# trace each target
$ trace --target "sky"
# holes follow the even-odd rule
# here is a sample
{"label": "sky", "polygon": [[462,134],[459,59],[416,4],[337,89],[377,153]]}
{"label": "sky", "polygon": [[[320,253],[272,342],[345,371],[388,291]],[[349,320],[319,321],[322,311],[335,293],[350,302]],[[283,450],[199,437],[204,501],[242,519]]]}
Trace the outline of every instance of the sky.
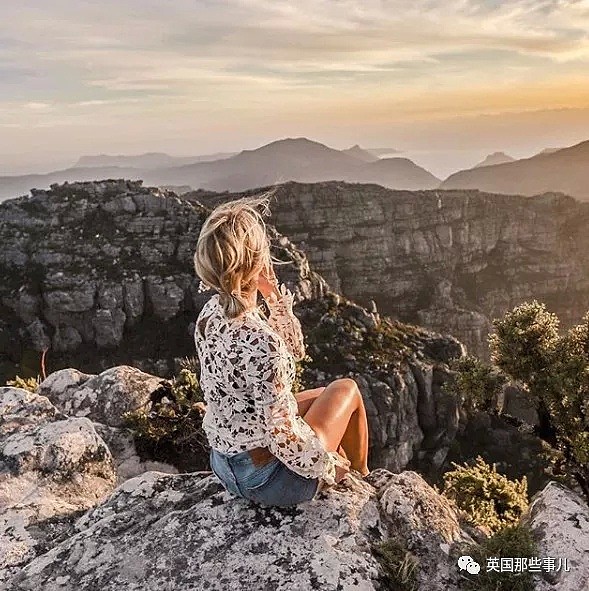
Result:
{"label": "sky", "polygon": [[43,172],[69,166],[84,154],[135,154],[158,150],[176,155],[195,155],[255,148],[280,138],[305,136],[340,150],[357,143],[365,147],[389,147],[400,150],[442,177],[459,167],[472,166],[487,153],[499,150],[524,158],[544,148],[571,145],[589,138],[589,0],[411,0],[173,0],[23,0],[0,3],[0,174]]}

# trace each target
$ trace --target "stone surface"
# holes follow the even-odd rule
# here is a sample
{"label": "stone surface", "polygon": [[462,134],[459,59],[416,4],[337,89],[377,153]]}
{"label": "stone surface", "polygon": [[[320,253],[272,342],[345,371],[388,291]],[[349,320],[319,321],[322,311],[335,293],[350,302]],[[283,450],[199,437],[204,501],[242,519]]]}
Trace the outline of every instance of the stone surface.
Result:
{"label": "stone surface", "polygon": [[43,552],[53,541],[69,531],[72,520],[104,498],[115,487],[115,475],[113,461],[109,449],[86,418],[68,418],[58,411],[46,397],[16,388],[0,388],[0,585],[36,555]]}
{"label": "stone surface", "polygon": [[[271,222],[305,252],[313,268],[324,277],[332,289],[363,305],[374,299],[380,312],[457,337],[472,353],[488,358],[486,339],[492,320],[520,303],[534,298],[542,301],[561,318],[563,328],[578,322],[589,308],[589,274],[585,256],[589,249],[589,205],[559,194],[548,194],[531,198],[514,195],[499,195],[470,190],[395,191],[376,185],[354,185],[337,182],[323,182],[314,184],[288,183],[279,186],[272,203]],[[239,195],[218,194],[200,197],[203,202],[212,205]]]}
{"label": "stone surface", "polygon": [[523,521],[530,525],[538,542],[539,556],[543,558],[551,557],[556,559],[556,567],[559,559],[568,559],[569,572],[566,572],[562,566],[558,572],[543,571],[537,579],[536,591],[578,591],[589,588],[589,508],[583,498],[569,489],[555,482],[550,482],[545,488],[534,496]]}
{"label": "stone surface", "polygon": [[[211,294],[198,292],[199,279],[193,271],[193,255],[200,229],[210,210],[203,205],[182,200],[170,191],[144,187],[141,181],[110,180],[55,185],[49,190],[33,190],[31,196],[8,200],[0,204],[0,325],[0,353],[21,364],[21,351],[49,349],[49,356],[54,368],[72,364],[97,373],[107,367],[140,359],[150,372],[157,366],[168,371],[174,357],[194,355],[194,345],[187,329]],[[278,276],[295,293],[295,301],[323,294],[327,286],[324,280],[311,270],[305,256],[273,228],[269,228],[274,256],[289,264],[276,267]],[[0,383],[14,377],[12,371],[3,376],[0,371]]]}
{"label": "stone surface", "polygon": [[60,370],[49,375],[39,386],[39,393],[47,397],[56,407],[69,416],[86,417],[91,420],[95,429],[109,447],[115,463],[117,485],[132,477],[150,470],[155,470],[168,473],[177,473],[178,469],[168,463],[141,459],[137,451],[132,432],[126,427],[122,417],[123,413],[145,407],[151,401],[151,394],[161,385],[162,379],[143,372],[135,368],[126,366],[117,366],[104,371],[98,375],[85,374],[71,368]]}
{"label": "stone surface", "polygon": [[[223,489],[216,477],[207,472],[173,475],[149,472],[120,485],[106,501],[84,515],[75,524],[75,534],[26,566],[13,582],[14,590],[42,588],[46,591],[140,589],[147,591],[170,588],[176,591],[195,589],[224,591],[230,589],[323,590],[378,590],[379,566],[371,551],[371,545],[392,537],[400,543],[407,544],[420,562],[420,589],[457,589],[457,570],[446,553],[454,541],[467,541],[447,503],[416,474],[407,472],[404,479],[380,469],[371,475],[373,485],[350,474],[342,483],[320,492],[315,500],[290,508],[269,508],[235,497]],[[420,495],[421,507],[409,494]]]}
{"label": "stone surface", "polygon": [[114,427],[120,427],[124,425],[122,414],[128,411],[133,411],[145,406],[150,400],[151,393],[159,387],[162,382],[161,378],[147,374],[135,368],[127,366],[119,366],[108,369],[96,376],[85,375],[72,369],[64,369],[51,374],[40,385],[40,393],[48,397],[51,402],[63,412],[72,416],[83,416],[100,423]]}

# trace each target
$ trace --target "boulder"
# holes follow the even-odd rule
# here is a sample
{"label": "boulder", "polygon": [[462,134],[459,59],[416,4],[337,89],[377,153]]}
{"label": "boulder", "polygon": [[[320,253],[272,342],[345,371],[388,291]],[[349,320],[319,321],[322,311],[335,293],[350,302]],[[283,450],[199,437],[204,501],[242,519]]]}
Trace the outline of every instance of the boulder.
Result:
{"label": "boulder", "polygon": [[0,388],[0,584],[20,569],[20,566],[42,552],[62,535],[67,535],[73,519],[103,499],[115,486],[114,464],[109,449],[86,418],[69,418],[58,411],[46,397],[16,388]]}
{"label": "boulder", "polygon": [[98,375],[85,374],[71,368],[60,370],[49,375],[39,386],[39,393],[47,397],[65,414],[71,416],[86,417],[91,420],[93,426],[108,446],[113,456],[116,468],[116,481],[117,485],[128,479],[150,470],[155,470],[168,473],[177,473],[179,469],[168,463],[141,458],[136,448],[132,431],[124,426],[123,413],[145,406],[150,402],[152,392],[159,388],[162,379],[128,366],[118,366],[104,371]]}
{"label": "boulder", "polygon": [[[536,591],[578,591],[589,588],[589,508],[585,500],[575,492],[556,482],[552,481],[541,491],[534,495],[528,511],[522,521],[531,527],[538,542],[538,556],[542,558],[554,558],[558,569],[559,558],[562,566],[557,570],[542,569],[541,575],[537,576]],[[563,561],[567,559],[568,571],[564,569]]]}
{"label": "boulder", "polygon": [[151,393],[159,387],[162,379],[129,366],[118,366],[106,370],[98,375],[89,376],[72,369],[60,370],[50,375],[40,384],[40,392],[44,395],[63,412],[71,416],[83,416],[100,423],[114,427],[124,427],[123,413],[145,406],[150,400]]}
{"label": "boulder", "polygon": [[28,564],[12,581],[13,590],[73,591],[150,590],[172,589],[179,591],[199,589],[213,591],[264,589],[333,591],[343,589],[372,591],[380,588],[381,566],[373,554],[373,545],[392,538],[409,548],[419,561],[419,589],[457,590],[458,569],[448,555],[452,543],[470,540],[460,529],[449,505],[415,473],[406,473],[403,478],[380,468],[363,481],[352,472],[338,485],[323,490],[310,502],[287,508],[266,507],[234,496],[223,488],[216,476],[208,472],[167,475],[156,472],[147,472],[120,485],[107,500],[76,521],[74,534]]}

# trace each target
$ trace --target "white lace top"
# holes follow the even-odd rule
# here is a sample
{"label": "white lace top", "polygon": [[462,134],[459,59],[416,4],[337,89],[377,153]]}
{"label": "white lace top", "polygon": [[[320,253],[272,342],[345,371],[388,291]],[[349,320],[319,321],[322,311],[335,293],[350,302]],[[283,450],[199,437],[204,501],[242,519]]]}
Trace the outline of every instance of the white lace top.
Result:
{"label": "white lace top", "polygon": [[270,313],[267,321],[258,308],[234,319],[227,318],[219,301],[219,294],[214,294],[203,307],[196,322],[194,338],[201,369],[200,384],[207,407],[203,422],[203,429],[211,447],[230,456],[259,446],[266,447],[295,473],[308,478],[318,477],[326,484],[335,484],[335,464],[348,467],[350,463],[336,452],[326,451],[321,441],[310,426],[298,413],[298,405],[292,389],[295,372],[295,362],[306,355],[300,322],[292,312],[293,295],[282,283],[279,298],[273,295],[267,301]]}

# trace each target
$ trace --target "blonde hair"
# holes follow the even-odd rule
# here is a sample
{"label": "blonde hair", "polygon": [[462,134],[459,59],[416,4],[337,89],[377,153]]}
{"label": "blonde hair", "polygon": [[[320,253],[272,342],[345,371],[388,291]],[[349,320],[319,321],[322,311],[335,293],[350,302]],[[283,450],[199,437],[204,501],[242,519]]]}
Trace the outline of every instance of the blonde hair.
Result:
{"label": "blonde hair", "polygon": [[[270,253],[270,244],[263,216],[269,214],[269,200],[275,191],[271,191],[256,197],[246,197],[221,204],[214,209],[204,223],[199,236],[194,257],[194,269],[204,284],[217,290],[220,295],[220,303],[227,317],[234,318],[251,308],[251,295],[257,291],[257,278],[260,271],[271,268],[273,259]],[[263,213],[257,210],[263,207]]]}

